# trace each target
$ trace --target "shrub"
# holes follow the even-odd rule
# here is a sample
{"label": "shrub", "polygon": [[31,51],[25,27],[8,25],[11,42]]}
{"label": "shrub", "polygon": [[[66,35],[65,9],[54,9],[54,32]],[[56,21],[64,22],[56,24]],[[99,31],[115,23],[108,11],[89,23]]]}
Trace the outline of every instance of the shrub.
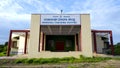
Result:
{"label": "shrub", "polygon": [[85,57],[81,55],[80,54],[80,58],[79,61],[82,62],[98,62],[108,60],[112,58],[107,57]]}
{"label": "shrub", "polygon": [[63,61],[67,61],[77,59],[73,57],[65,57],[60,59]]}
{"label": "shrub", "polygon": [[114,54],[116,55],[120,55],[120,44],[118,44],[114,46]]}
{"label": "shrub", "polygon": [[32,62],[35,64],[39,64],[40,63],[40,59],[36,59]]}
{"label": "shrub", "polygon": [[24,62],[28,59],[19,59],[15,60],[15,63],[26,63]]}
{"label": "shrub", "polygon": [[18,59],[14,62],[16,63],[20,63],[31,64],[40,64],[53,63],[63,63],[63,62],[67,63],[80,62],[98,62],[108,60],[112,58],[105,57],[107,58],[101,57],[91,57],[93,58],[89,57],[85,57],[81,55],[79,59],[77,58],[71,57],[57,58],[39,58],[25,59]]}
{"label": "shrub", "polygon": [[5,45],[0,45],[0,56],[6,56],[7,46]]}
{"label": "shrub", "polygon": [[31,58],[33,59],[26,59],[25,62],[26,63],[28,64],[33,63],[34,60],[36,60],[36,58]]}
{"label": "shrub", "polygon": [[50,63],[49,62],[49,61],[50,60],[46,59],[43,58],[39,60],[40,64]]}
{"label": "shrub", "polygon": [[58,58],[50,58],[49,61],[51,63],[57,63],[61,60]]}
{"label": "shrub", "polygon": [[6,56],[6,52],[2,52],[1,51],[0,56]]}

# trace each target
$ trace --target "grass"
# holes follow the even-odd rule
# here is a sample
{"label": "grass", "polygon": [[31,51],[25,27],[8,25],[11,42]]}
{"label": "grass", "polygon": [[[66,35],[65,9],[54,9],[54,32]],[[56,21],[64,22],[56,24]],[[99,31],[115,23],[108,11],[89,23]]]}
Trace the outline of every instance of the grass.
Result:
{"label": "grass", "polygon": [[2,52],[1,51],[0,56],[6,56],[6,52]]}
{"label": "grass", "polygon": [[59,58],[38,58],[24,59],[17,59],[13,62],[16,64],[22,63],[23,64],[44,64],[57,63],[75,63],[88,62],[88,63],[91,62],[97,62],[113,59],[111,58],[105,57],[107,58],[103,57],[95,57],[89,58],[91,57],[86,57],[80,56],[80,58],[69,57]]}
{"label": "grass", "polygon": [[0,58],[2,56],[6,56],[7,46],[8,45],[0,45]]}

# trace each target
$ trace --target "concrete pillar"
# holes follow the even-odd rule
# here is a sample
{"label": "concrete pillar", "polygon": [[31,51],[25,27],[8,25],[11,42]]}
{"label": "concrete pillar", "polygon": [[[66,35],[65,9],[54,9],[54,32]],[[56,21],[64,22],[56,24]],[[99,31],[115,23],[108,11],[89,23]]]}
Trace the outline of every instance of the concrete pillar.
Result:
{"label": "concrete pillar", "polygon": [[42,51],[44,51],[44,34],[43,32],[42,41]]}
{"label": "concrete pillar", "polygon": [[93,37],[94,41],[93,39],[94,43],[94,53],[97,53],[97,41],[96,36],[96,32],[93,32]]}
{"label": "concrete pillar", "polygon": [[27,52],[27,49],[26,51],[27,47],[27,42],[28,36],[28,32],[25,32],[25,43],[24,50],[24,54],[28,53]]}
{"label": "concrete pillar", "polygon": [[43,49],[43,32],[41,32],[40,37],[40,53]]}
{"label": "concrete pillar", "polygon": [[81,46],[82,48],[81,40],[81,29],[80,27],[80,32],[78,34],[78,42],[79,40],[78,45],[79,45],[78,48],[79,46],[79,51],[83,51],[82,50]]}
{"label": "concrete pillar", "polygon": [[81,20],[80,18],[81,22],[81,40],[82,48],[82,52],[83,56],[90,57],[94,56],[93,55],[92,50],[92,40],[91,33],[90,20],[90,15],[88,14],[81,14],[81,18],[80,16]]}
{"label": "concrete pillar", "polygon": [[75,39],[75,51],[77,51],[77,45],[76,40],[77,42],[76,37],[76,35],[74,35]]}
{"label": "concrete pillar", "polygon": [[45,51],[46,45],[46,35],[44,33],[44,50],[42,51]]}
{"label": "concrete pillar", "polygon": [[10,56],[11,47],[12,39],[11,40],[12,34],[12,30],[10,30],[9,40],[8,45],[7,52],[7,56]]}
{"label": "concrete pillar", "polygon": [[30,45],[28,47],[28,53],[29,57],[34,55],[34,54],[38,52],[39,42],[40,44],[39,39],[40,41],[40,15],[34,14],[31,15],[31,20],[30,33]]}
{"label": "concrete pillar", "polygon": [[110,54],[114,55],[114,49],[113,42],[112,31],[110,31],[110,40],[112,53]]}

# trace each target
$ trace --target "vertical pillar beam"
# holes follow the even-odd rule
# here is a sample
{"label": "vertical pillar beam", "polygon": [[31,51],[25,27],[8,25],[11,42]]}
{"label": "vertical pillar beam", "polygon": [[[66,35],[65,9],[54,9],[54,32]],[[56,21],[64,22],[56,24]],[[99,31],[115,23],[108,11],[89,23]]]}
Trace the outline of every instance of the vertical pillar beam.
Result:
{"label": "vertical pillar beam", "polygon": [[44,51],[44,34],[43,32],[42,39],[42,51]]}
{"label": "vertical pillar beam", "polygon": [[24,54],[26,54],[27,42],[28,32],[25,32],[25,43],[24,50]]}
{"label": "vertical pillar beam", "polygon": [[81,14],[81,32],[82,36],[81,34],[82,38],[81,36],[82,46],[82,54],[87,57],[93,57],[92,44],[92,38],[91,33],[90,20],[90,15],[88,14]]}
{"label": "vertical pillar beam", "polygon": [[40,30],[39,41],[38,51],[39,53],[42,49],[41,50],[42,44],[41,40],[43,39],[41,39],[42,37],[41,26],[40,28]]}
{"label": "vertical pillar beam", "polygon": [[76,37],[76,35],[74,35],[74,36],[75,48],[74,48],[76,52],[77,50],[77,45],[76,40],[77,42]]}
{"label": "vertical pillar beam", "polygon": [[82,41],[81,37],[82,39],[81,32],[81,28],[80,28],[79,39],[80,37],[79,42],[79,50],[82,51]]}
{"label": "vertical pillar beam", "polygon": [[[43,32],[41,32],[40,35],[40,43],[39,48],[39,52],[43,50],[42,47],[43,49]],[[40,29],[40,31],[41,31],[41,30]]]}
{"label": "vertical pillar beam", "polygon": [[31,20],[30,33],[30,45],[28,47],[28,53],[29,57],[35,57],[36,53],[38,53],[39,40],[40,34],[40,15],[38,14],[32,14],[31,16]]}
{"label": "vertical pillar beam", "polygon": [[9,40],[8,45],[7,52],[7,56],[10,56],[11,45],[12,39],[11,41],[12,34],[12,30],[10,30]]}
{"label": "vertical pillar beam", "polygon": [[44,50],[45,52],[46,44],[46,35],[44,33]]}
{"label": "vertical pillar beam", "polygon": [[110,37],[111,47],[112,53],[110,54],[114,55],[114,49],[113,42],[112,31],[110,33]]}
{"label": "vertical pillar beam", "polygon": [[94,44],[94,53],[97,53],[97,49],[96,38],[96,32],[94,30],[93,34]]}
{"label": "vertical pillar beam", "polygon": [[75,38],[76,42],[75,40],[76,44],[76,51],[79,51],[78,40],[78,34],[76,34]]}

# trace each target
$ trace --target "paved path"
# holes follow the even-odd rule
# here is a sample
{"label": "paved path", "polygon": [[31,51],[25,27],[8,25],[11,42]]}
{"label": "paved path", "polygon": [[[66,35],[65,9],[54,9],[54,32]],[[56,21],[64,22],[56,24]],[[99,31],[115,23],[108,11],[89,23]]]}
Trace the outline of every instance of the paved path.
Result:
{"label": "paved path", "polygon": [[17,57],[13,57],[9,56],[10,57],[6,56],[2,56],[4,57],[0,57],[0,59],[17,59]]}

